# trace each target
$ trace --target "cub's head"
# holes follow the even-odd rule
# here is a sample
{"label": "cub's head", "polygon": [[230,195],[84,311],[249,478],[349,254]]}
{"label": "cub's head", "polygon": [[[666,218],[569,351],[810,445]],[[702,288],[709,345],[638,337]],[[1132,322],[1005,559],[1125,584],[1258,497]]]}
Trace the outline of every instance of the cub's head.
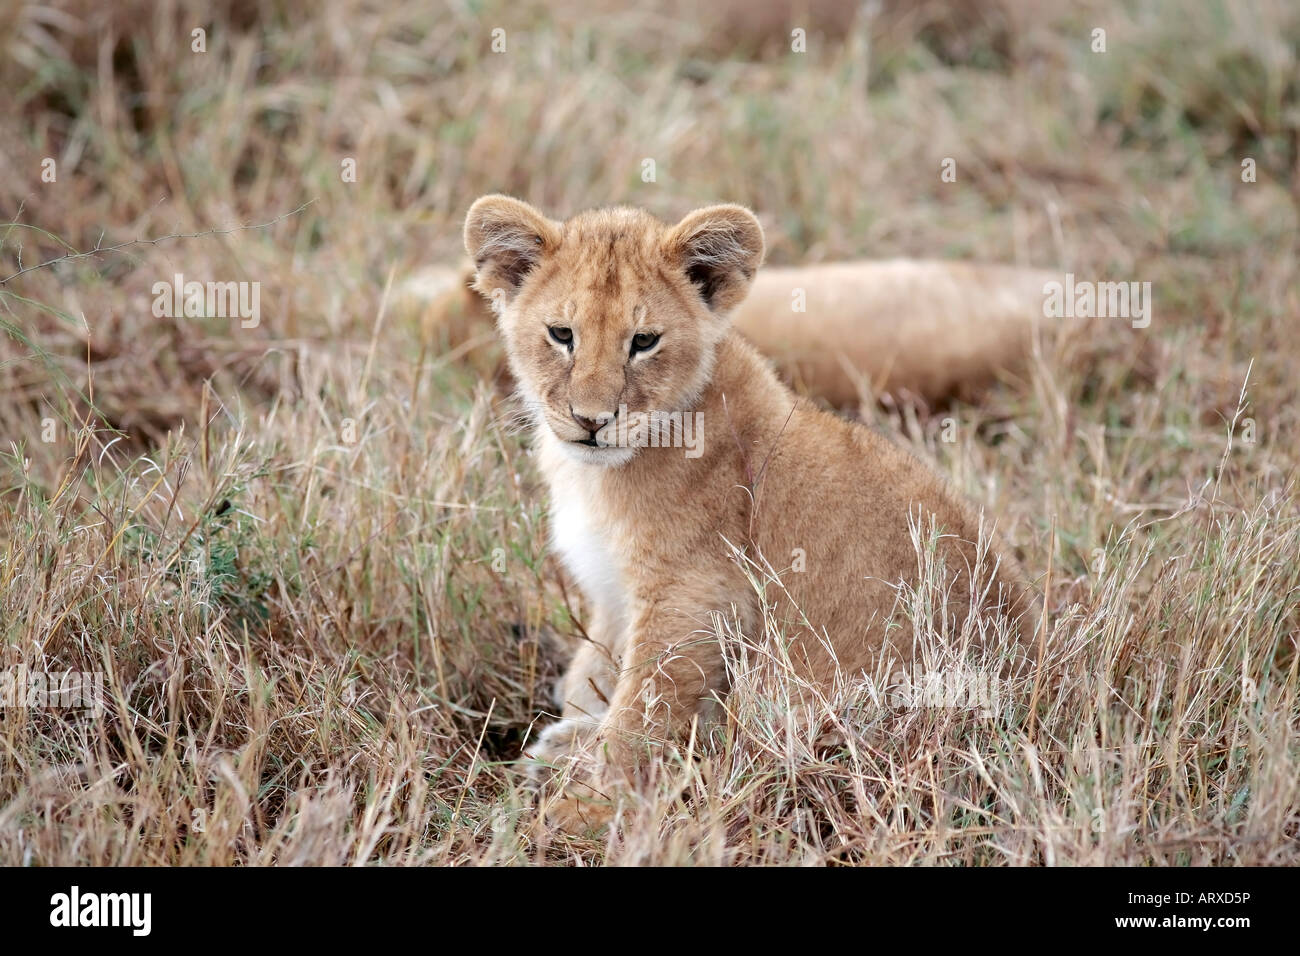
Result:
{"label": "cub's head", "polygon": [[614,466],[630,459],[637,449],[617,446],[618,415],[690,410],[711,376],[716,349],[727,331],[729,311],[743,299],[764,254],[763,233],[755,216],[740,206],[720,205],[697,210],[671,226],[635,208],[615,208],[584,212],[564,222],[552,220],[525,202],[493,194],[475,201],[465,223],[465,245],[477,268],[475,288],[494,303],[511,371],[533,417],[559,440],[562,449],[578,460]]}

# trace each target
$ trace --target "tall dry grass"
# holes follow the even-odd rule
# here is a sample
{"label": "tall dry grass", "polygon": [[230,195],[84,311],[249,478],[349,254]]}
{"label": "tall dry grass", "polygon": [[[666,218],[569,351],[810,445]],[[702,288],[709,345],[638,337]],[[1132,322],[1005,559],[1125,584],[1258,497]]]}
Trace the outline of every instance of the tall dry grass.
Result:
{"label": "tall dry grass", "polygon": [[[0,215],[0,296],[0,668],[105,673],[104,714],[6,707],[0,726],[0,861],[29,864],[504,863],[1296,863],[1299,825],[1300,509],[1296,507],[1300,15],[1286,2],[931,5],[762,4],[761,14],[575,4],[259,3],[69,3],[9,5],[0,16]],[[748,202],[763,217],[775,262],[906,254],[1003,260],[1155,285],[1151,328],[1099,320],[1039,349],[1031,372],[969,407],[870,406],[861,413],[928,456],[991,510],[1046,594],[1050,650],[1036,684],[1005,694],[996,713],[881,705],[880,683],[848,682],[822,704],[815,735],[783,708],[766,636],[728,633],[734,689],[714,736],[659,766],[655,787],[609,836],[560,844],[541,833],[514,758],[542,716],[582,612],[545,552],[543,506],[526,445],[486,385],[421,344],[417,319],[384,291],[417,267],[459,256],[459,219],[477,194],[511,191],[562,215],[590,205],[629,201],[669,218],[709,200]],[[261,282],[262,321],[153,317],[151,286],[178,273],[201,280]],[[807,26],[808,52],[788,53],[790,27]],[[942,158],[957,159],[958,182],[940,182]],[[1089,50],[1094,26],[1107,29],[1107,53]],[[206,29],[207,53],[191,51],[193,28]],[[1244,157],[1256,160],[1257,182],[1241,181]],[[40,180],[44,158],[56,160],[57,182]]]}

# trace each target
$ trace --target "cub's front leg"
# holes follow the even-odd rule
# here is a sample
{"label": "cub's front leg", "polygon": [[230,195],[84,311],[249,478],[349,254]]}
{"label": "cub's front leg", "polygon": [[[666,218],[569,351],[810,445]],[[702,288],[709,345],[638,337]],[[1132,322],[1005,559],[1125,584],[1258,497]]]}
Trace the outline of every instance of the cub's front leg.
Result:
{"label": "cub's front leg", "polygon": [[555,827],[572,832],[598,828],[611,818],[619,794],[635,786],[645,765],[665,744],[684,738],[708,699],[725,688],[724,658],[710,619],[722,606],[711,601],[662,598],[642,602],[632,621],[623,652],[622,667],[606,714],[595,733],[596,770],[588,780],[580,782],[547,808],[547,818]]}
{"label": "cub's front leg", "polygon": [[632,623],[622,668],[605,718],[596,734],[604,779],[614,785],[634,781],[637,771],[667,743],[683,739],[705,702],[724,687],[724,662],[711,619],[718,608],[697,605],[690,607],[671,606],[662,599],[645,607]]}
{"label": "cub's front leg", "polygon": [[525,756],[530,760],[528,775],[535,781],[579,751],[590,741],[605,715],[616,684],[621,652],[621,623],[613,615],[596,608],[586,629],[589,639],[581,643],[560,682],[556,695],[556,703],[560,709],[560,719],[546,726],[525,748]]}

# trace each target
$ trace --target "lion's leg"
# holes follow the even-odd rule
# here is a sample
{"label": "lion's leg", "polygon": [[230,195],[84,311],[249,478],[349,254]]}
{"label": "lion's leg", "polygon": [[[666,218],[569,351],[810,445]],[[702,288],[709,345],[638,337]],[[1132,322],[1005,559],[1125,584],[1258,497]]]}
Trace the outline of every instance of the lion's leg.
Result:
{"label": "lion's leg", "polygon": [[560,709],[560,719],[544,728],[525,748],[525,753],[533,762],[529,775],[536,777],[553,767],[582,746],[591,737],[605,715],[617,681],[621,638],[618,624],[608,615],[596,611],[587,630],[591,640],[582,643],[557,688],[556,702]]}

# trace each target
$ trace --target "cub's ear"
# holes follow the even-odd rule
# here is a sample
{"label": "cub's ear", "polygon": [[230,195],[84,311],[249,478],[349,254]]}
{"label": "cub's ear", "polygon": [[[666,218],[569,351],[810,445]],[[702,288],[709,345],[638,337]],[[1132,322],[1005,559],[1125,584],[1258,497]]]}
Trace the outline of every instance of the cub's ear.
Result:
{"label": "cub's ear", "polygon": [[556,246],[559,236],[558,225],[527,203],[502,195],[489,195],[480,198],[472,205],[467,215],[464,230],[465,247],[477,270],[477,279],[473,286],[485,296],[493,297],[496,289],[503,289],[507,299],[513,298],[524,278],[537,264],[544,252]]}
{"label": "cub's ear", "polygon": [[750,210],[737,205],[715,205],[692,212],[668,233],[665,239],[665,253],[696,287],[709,309],[724,314],[742,301],[764,256],[765,246],[761,225]]}

